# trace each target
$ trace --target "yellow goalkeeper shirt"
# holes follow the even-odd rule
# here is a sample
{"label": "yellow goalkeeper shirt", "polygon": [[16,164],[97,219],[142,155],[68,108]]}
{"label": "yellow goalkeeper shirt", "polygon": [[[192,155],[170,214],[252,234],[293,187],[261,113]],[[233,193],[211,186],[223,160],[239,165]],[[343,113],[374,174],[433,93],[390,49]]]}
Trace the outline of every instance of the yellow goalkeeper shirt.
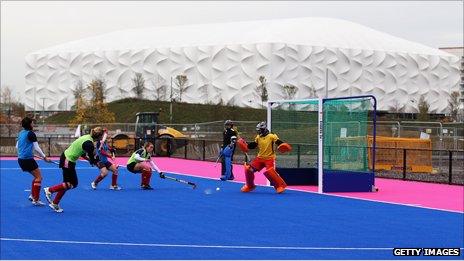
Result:
{"label": "yellow goalkeeper shirt", "polygon": [[262,138],[259,134],[255,138],[255,142],[257,143],[258,149],[258,153],[257,157],[264,159],[275,159],[274,143],[279,139],[277,135],[272,133],[270,133]]}

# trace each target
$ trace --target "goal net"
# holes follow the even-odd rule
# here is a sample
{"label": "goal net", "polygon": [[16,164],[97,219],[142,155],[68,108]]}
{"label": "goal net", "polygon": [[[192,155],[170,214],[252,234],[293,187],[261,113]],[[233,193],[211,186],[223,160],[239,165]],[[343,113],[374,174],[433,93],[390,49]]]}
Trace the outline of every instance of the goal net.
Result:
{"label": "goal net", "polygon": [[371,191],[374,184],[374,159],[369,160],[370,156],[374,157],[375,143],[369,142],[369,137],[375,141],[375,119],[376,101],[374,96],[358,96],[354,97],[347,97],[324,99],[291,100],[269,101],[267,117],[268,128],[282,140],[291,144],[293,148],[291,153],[278,155],[276,164],[280,174],[288,183],[298,185],[318,185],[318,192],[353,191]]}

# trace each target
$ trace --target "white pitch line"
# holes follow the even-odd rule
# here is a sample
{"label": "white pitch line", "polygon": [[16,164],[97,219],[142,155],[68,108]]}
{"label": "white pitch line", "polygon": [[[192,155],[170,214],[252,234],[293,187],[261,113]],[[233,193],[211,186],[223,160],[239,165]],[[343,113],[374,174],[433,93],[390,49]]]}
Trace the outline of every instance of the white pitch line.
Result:
{"label": "white pitch line", "polygon": [[380,251],[392,250],[395,248],[387,247],[322,247],[308,247],[286,246],[240,246],[208,245],[191,245],[175,244],[137,243],[115,242],[104,242],[82,241],[51,240],[30,239],[10,238],[0,238],[1,241],[16,241],[25,242],[48,243],[75,244],[103,245],[130,246],[155,247],[168,247],[191,248],[212,248],[235,249],[263,249],[286,250],[345,250],[352,251],[350,250],[367,251]]}
{"label": "white pitch line", "polygon": [[[317,192],[287,187],[287,190],[302,192],[320,195],[327,196],[342,198],[352,199],[366,201],[396,205],[412,207],[425,209],[436,210],[440,211],[456,213],[460,214],[464,214],[464,212],[456,210],[443,209],[439,208],[429,207],[418,204],[413,204],[394,202],[379,200],[363,198],[351,196],[333,194],[323,193],[322,194]],[[197,175],[182,173],[169,171],[165,171],[172,174],[206,179],[213,180],[218,180],[217,178],[207,177]],[[239,183],[243,184],[245,182],[239,181],[235,181],[237,180],[231,181],[230,180],[226,182]],[[268,187],[270,186],[256,184],[257,186],[262,187]],[[120,165],[120,167],[127,168],[123,165]]]}

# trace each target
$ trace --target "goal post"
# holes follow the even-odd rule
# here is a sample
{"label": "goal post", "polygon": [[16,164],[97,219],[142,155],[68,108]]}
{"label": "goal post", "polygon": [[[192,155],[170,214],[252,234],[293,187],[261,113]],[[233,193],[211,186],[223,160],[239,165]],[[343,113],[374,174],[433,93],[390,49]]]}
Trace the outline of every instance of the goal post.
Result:
{"label": "goal post", "polygon": [[340,192],[373,191],[374,185],[375,156],[376,116],[377,103],[375,97],[371,95],[358,96],[294,100],[281,100],[267,101],[267,123],[270,130],[278,135],[280,139],[293,145],[293,151],[288,154],[279,155],[276,164],[280,174],[289,185],[318,185],[318,192]]}

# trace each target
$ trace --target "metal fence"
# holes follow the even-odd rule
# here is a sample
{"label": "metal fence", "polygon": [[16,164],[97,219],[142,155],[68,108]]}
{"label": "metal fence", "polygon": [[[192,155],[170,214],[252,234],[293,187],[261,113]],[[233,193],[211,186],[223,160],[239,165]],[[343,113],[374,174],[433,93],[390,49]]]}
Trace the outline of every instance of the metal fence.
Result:
{"label": "metal fence", "polygon": [[[377,121],[376,129],[377,131],[377,136],[381,136],[407,138],[420,138],[421,133],[429,135],[432,142],[432,150],[464,150],[464,123],[451,123],[429,122],[407,121]],[[222,139],[223,121],[208,122],[187,124],[163,124],[163,126],[171,127],[183,133],[190,139],[204,139],[209,140]],[[50,124],[36,126],[35,129],[37,137],[54,137],[58,138],[73,137],[77,126]],[[131,134],[135,134],[135,124],[121,123],[98,124],[107,127],[111,136],[120,133]],[[255,128],[257,121],[236,121],[235,124],[241,136],[247,139],[251,139],[256,135]],[[21,129],[18,124],[5,124],[0,126],[0,137],[15,137]],[[95,124],[82,124],[82,128],[90,128],[96,126]],[[369,131],[373,127],[369,124]]]}
{"label": "metal fence", "polygon": [[[431,161],[433,171],[428,173],[412,172],[409,158],[412,155],[417,155],[417,149],[393,149],[399,154],[401,159],[398,167],[388,170],[376,170],[376,176],[378,177],[429,182],[464,185],[464,150],[421,150],[424,152],[432,154]],[[194,160],[213,161],[217,160],[222,143],[222,139],[186,139],[186,145],[178,148],[169,156],[172,157]],[[300,168],[317,167],[318,151],[317,144],[292,144],[293,148],[292,153],[277,156],[276,164],[281,167]],[[70,137],[53,137],[39,137],[38,141],[45,154],[49,156],[59,156],[69,145],[76,138]],[[0,139],[0,156],[16,156],[15,137],[5,137]],[[243,164],[245,157],[241,151],[236,150],[234,158],[234,163]],[[119,150],[119,156],[129,156],[134,150]],[[135,148],[139,147],[143,144],[143,140],[138,139],[134,140]],[[392,150],[392,148],[376,148],[376,155],[381,155],[382,150]],[[176,142],[172,138],[165,141],[168,142]],[[159,148],[155,147],[155,154]]]}

